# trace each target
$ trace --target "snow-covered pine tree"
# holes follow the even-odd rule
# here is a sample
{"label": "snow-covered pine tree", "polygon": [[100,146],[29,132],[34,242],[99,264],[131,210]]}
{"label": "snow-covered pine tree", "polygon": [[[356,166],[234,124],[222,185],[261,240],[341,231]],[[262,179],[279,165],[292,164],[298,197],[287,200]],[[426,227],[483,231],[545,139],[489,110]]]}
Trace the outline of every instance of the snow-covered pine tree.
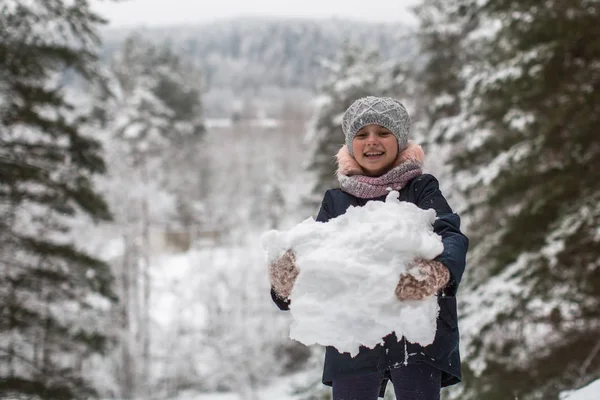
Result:
{"label": "snow-covered pine tree", "polygon": [[[126,40],[121,51],[113,62],[113,71],[119,83],[120,103],[120,110],[128,110],[129,115],[119,112],[121,120],[117,128],[122,140],[129,145],[131,156],[138,157],[144,154],[160,161],[157,167],[163,171],[159,174],[156,170],[155,180],[163,186],[176,197],[177,209],[176,219],[181,226],[199,222],[196,207],[196,202],[206,196],[205,180],[199,178],[203,171],[202,164],[203,160],[201,148],[205,131],[202,106],[202,76],[200,71],[191,61],[177,54],[176,50],[169,43],[155,44],[135,34]],[[190,167],[197,173],[187,174],[180,173]]]}
{"label": "snow-covered pine tree", "polygon": [[89,117],[67,100],[60,80],[67,76],[84,78],[92,85],[101,83],[95,72],[97,38],[95,31],[104,21],[92,12],[87,1],[67,2],[59,0],[22,2],[8,0],[0,6],[0,148],[0,398],[75,399],[96,397],[96,392],[84,374],[84,365],[89,356],[104,352],[111,341],[105,318],[115,299],[111,272],[106,264],[90,256],[75,246],[69,232],[76,220],[109,220],[108,206],[92,185],[92,177],[105,171],[100,144],[83,133],[82,126]]}
{"label": "snow-covered pine tree", "polygon": [[470,4],[462,0],[425,0],[414,9],[420,21],[420,27],[417,35],[421,51],[418,61],[412,68],[412,84],[416,87],[414,97],[417,104],[415,108],[419,113],[413,127],[415,136],[426,151],[426,170],[438,178],[442,189],[454,209],[461,210],[465,202],[463,195],[457,190],[449,161],[460,149],[455,143],[460,137],[460,133],[470,128],[464,114],[465,108],[462,95],[469,77],[462,72],[466,65],[473,65],[477,57],[477,40],[467,40],[469,35],[478,25],[478,21],[473,14],[468,12]]}
{"label": "snow-covered pine tree", "polygon": [[479,26],[463,39],[462,50],[474,52],[472,62],[460,63],[459,76],[468,78],[459,93],[460,112],[453,117],[439,119],[435,124],[436,129],[446,128],[446,139],[452,139],[461,151],[452,160],[457,176],[456,184],[462,186],[469,200],[467,217],[470,221],[472,244],[469,266],[462,291],[465,372],[460,399],[557,399],[561,390],[578,387],[600,376],[600,300],[600,235],[600,179],[595,163],[600,157],[596,128],[599,122],[600,90],[599,4],[594,1],[551,1],[544,4],[498,0],[478,2],[457,0],[443,9],[434,10],[439,18],[438,30],[467,30],[469,23],[479,19]]}
{"label": "snow-covered pine tree", "polygon": [[122,307],[119,324],[122,330],[119,359],[116,363],[117,378],[123,398],[148,397],[156,388],[150,371],[154,363],[152,355],[152,325],[150,310],[153,284],[151,267],[152,263],[151,234],[155,232],[166,237],[186,233],[190,239],[200,220],[199,203],[205,195],[201,181],[203,153],[201,147],[204,130],[201,105],[199,72],[177,55],[168,44],[158,45],[133,35],[125,41],[122,49],[115,57],[108,73],[112,96],[99,99],[95,109],[104,122],[100,129],[105,142],[108,176],[100,183],[114,212],[115,222],[109,229],[123,241],[123,253],[113,266],[121,287]]}
{"label": "snow-covered pine tree", "polygon": [[[402,97],[408,89],[405,85],[405,72],[399,63],[393,60],[389,61],[382,60],[375,51],[369,52],[351,45],[346,44],[336,59],[323,61],[323,66],[328,72],[328,76],[324,83],[320,85],[319,94],[315,102],[315,111],[309,125],[309,129],[306,135],[309,152],[306,169],[315,173],[315,182],[307,202],[318,204],[326,190],[337,186],[335,156],[344,143],[344,138],[341,128],[341,121],[343,113],[358,98],[370,95],[375,96],[388,96],[397,97],[403,101]],[[406,104],[409,109],[411,104]]]}
{"label": "snow-covered pine tree", "polygon": [[452,136],[447,136],[450,126],[435,126],[441,121],[447,121],[456,116],[460,118],[461,108],[461,100],[460,96],[466,85],[467,77],[462,74],[464,66],[470,64],[475,56],[473,49],[465,46],[466,38],[471,31],[477,27],[477,16],[467,12],[468,6],[464,0],[424,0],[415,10],[420,22],[420,29],[418,33],[420,48],[425,52],[421,56],[424,60],[415,76],[415,81],[419,92],[418,99],[423,115],[422,121],[428,141],[438,143],[451,142]]}

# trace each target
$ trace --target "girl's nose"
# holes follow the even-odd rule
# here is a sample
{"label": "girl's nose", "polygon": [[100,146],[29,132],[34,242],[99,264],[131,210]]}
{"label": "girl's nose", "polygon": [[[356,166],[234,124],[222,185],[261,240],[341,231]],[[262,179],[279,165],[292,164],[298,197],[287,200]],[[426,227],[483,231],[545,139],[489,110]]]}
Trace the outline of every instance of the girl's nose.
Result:
{"label": "girl's nose", "polygon": [[378,138],[377,135],[373,134],[369,134],[367,138],[367,143],[373,143],[371,144],[377,143]]}

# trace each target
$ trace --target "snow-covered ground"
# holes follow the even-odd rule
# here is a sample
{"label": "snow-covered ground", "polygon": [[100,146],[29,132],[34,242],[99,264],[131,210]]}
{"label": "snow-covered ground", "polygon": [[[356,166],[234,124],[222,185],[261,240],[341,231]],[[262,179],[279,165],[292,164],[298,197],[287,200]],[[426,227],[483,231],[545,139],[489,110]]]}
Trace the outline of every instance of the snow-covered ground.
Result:
{"label": "snow-covered ground", "polygon": [[572,392],[564,393],[560,396],[562,400],[600,400],[600,379],[599,379],[578,390]]}
{"label": "snow-covered ground", "polygon": [[[272,385],[266,387],[258,391],[258,398],[262,400],[298,400],[298,395],[294,393],[294,388],[302,386],[310,379],[310,375],[306,373],[300,373],[288,377],[282,378]],[[561,394],[561,400],[600,400],[600,379],[599,379],[576,391],[565,392]],[[201,393],[187,392],[182,394],[174,400],[242,400],[236,393]],[[385,393],[388,395],[392,393]]]}
{"label": "snow-covered ground", "polygon": [[[273,384],[260,389],[257,394],[259,400],[298,400],[298,395],[295,391],[296,388],[303,387],[310,383],[314,383],[314,373],[309,373],[304,372],[281,378]],[[595,381],[580,389],[561,393],[560,400],[600,400],[600,379]],[[185,392],[173,400],[242,400],[238,394],[232,393],[203,393]],[[386,398],[393,394],[393,388],[389,385]]]}
{"label": "snow-covered ground", "polygon": [[[298,400],[298,395],[296,389],[303,387],[312,382],[311,378],[314,382],[314,374],[304,372],[281,378],[272,384],[264,387],[258,390],[256,397],[261,400]],[[204,393],[184,392],[175,400],[247,400],[241,398],[241,396],[235,393]]]}

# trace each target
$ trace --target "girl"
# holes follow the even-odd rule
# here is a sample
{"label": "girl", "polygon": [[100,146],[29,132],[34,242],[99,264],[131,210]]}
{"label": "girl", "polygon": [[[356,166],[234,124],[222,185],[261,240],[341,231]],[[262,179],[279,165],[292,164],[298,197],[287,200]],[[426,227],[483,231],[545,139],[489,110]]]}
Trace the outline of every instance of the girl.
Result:
{"label": "girl", "polygon": [[[461,378],[459,350],[459,333],[457,323],[456,294],[465,266],[468,239],[460,230],[460,217],[454,213],[439,189],[438,181],[431,175],[422,173],[424,154],[420,146],[408,141],[410,118],[404,106],[395,99],[368,96],[355,101],[343,114],[342,127],[346,143],[337,154],[339,188],[326,191],[316,221],[326,222],[345,213],[349,206],[363,206],[369,201],[384,201],[389,188],[399,191],[401,201],[412,202],[422,209],[434,209],[438,217],[434,224],[434,231],[443,238],[444,251],[433,260],[416,259],[409,267],[413,273],[400,275],[395,292],[398,301],[417,300],[437,294],[440,310],[434,342],[426,347],[408,342],[392,333],[373,349],[362,347],[355,358],[332,347],[326,348],[323,376],[323,383],[332,387],[333,400],[375,400],[384,394],[387,381],[392,380],[397,400],[439,400],[441,387],[458,383]],[[299,271],[295,264],[295,254],[290,250],[270,266],[271,296],[282,311],[292,306],[289,297]]]}

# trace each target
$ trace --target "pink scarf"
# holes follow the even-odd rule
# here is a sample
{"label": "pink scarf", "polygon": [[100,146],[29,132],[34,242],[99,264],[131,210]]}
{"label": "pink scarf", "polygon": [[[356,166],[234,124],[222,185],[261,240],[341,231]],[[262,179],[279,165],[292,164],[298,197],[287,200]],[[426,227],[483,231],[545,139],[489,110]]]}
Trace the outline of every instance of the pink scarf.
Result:
{"label": "pink scarf", "polygon": [[409,142],[407,148],[399,153],[391,169],[383,175],[376,177],[370,177],[365,175],[362,169],[355,159],[350,154],[345,144],[336,155],[338,166],[337,175],[342,190],[354,196],[365,199],[371,199],[385,195],[389,192],[388,188],[395,190],[400,190],[411,180],[421,175],[424,158],[424,153],[421,147],[415,143]]}

